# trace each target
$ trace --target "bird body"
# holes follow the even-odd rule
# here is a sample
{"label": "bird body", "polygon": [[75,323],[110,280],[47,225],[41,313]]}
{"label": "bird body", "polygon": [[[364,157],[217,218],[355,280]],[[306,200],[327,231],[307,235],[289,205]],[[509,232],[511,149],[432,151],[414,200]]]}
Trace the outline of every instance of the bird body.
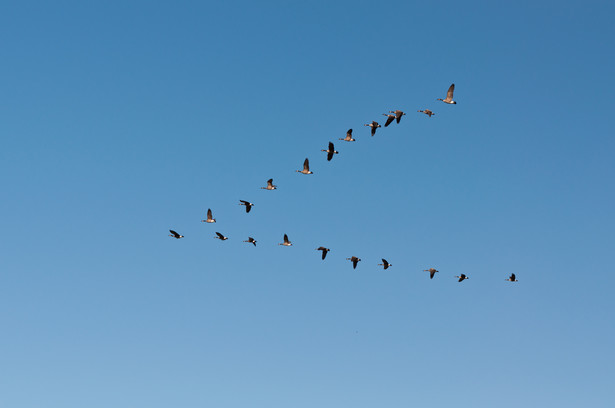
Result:
{"label": "bird body", "polygon": [[338,154],[340,152],[335,151],[334,146],[335,145],[331,142],[329,142],[327,150],[321,149],[321,151],[326,152],[327,152],[327,160],[330,162],[334,154]]}
{"label": "bird body", "polygon": [[349,129],[347,132],[346,137],[344,138],[339,138],[339,140],[350,142],[352,142],[356,140],[352,138],[352,133],[353,129]]}
{"label": "bird body", "polygon": [[180,234],[173,230],[169,230],[170,233],[172,233],[168,235],[172,237],[173,237],[177,239],[183,238],[184,236]]}
{"label": "bird body", "polygon": [[249,213],[251,209],[255,204],[249,202],[244,200],[238,200],[240,201],[239,205],[241,205],[245,206],[246,213]]}
{"label": "bird body", "polygon": [[416,111],[419,112],[424,113],[430,117],[433,115],[435,115],[435,113],[428,109],[424,109],[426,110],[420,110]]}
{"label": "bird body", "polygon": [[440,272],[434,268],[430,268],[430,269],[423,270],[426,271],[430,272],[430,279],[434,279],[433,278],[435,275],[435,273]]}
{"label": "bird body", "polygon": [[367,126],[371,127],[371,136],[374,136],[377,128],[381,127],[382,126],[377,123],[379,122],[373,121],[371,122],[373,123],[367,124],[364,125]]}
{"label": "bird body", "polygon": [[352,258],[346,258],[346,259],[351,261],[353,265],[353,269],[356,269],[358,262],[362,260],[361,259],[355,256],[350,257]]}
{"label": "bird body", "polygon": [[289,239],[287,235],[288,234],[284,234],[284,241],[283,243],[279,243],[278,245],[287,246],[292,246],[292,244]]}
{"label": "bird body", "polygon": [[325,260],[327,253],[331,250],[322,246],[321,246],[315,250],[317,250],[323,251],[322,252],[322,260]]}
{"label": "bird body", "polygon": [[304,170],[297,170],[295,171],[304,174],[313,174],[313,173],[309,168],[309,160],[307,157],[304,162],[303,169]]}
{"label": "bird body", "polygon": [[516,276],[513,272],[508,279],[505,280],[507,281],[514,282],[518,282],[517,278],[516,280]]}
{"label": "bird body", "polygon": [[213,218],[211,209],[208,209],[207,214],[207,218],[205,220],[201,220],[201,222],[211,223],[215,223],[217,221]]}
{"label": "bird body", "polygon": [[256,246],[256,242],[257,242],[254,238],[250,237],[248,237],[248,240],[244,240],[243,242],[251,243],[255,246]]}
{"label": "bird body", "polygon": [[382,259],[383,264],[378,264],[379,266],[383,266],[384,270],[388,269],[388,268],[393,265],[389,263],[386,259]]}
{"label": "bird body", "polygon": [[460,274],[459,276],[455,276],[455,278],[458,278],[458,282],[461,282],[466,279],[469,279],[469,277],[468,277],[464,274]]}
{"label": "bird body", "polygon": [[267,181],[267,186],[265,187],[261,187],[261,189],[272,190],[278,189],[276,185],[273,185],[273,180],[272,178]]}
{"label": "bird body", "polygon": [[453,95],[455,86],[454,82],[449,88],[447,92],[447,97],[444,99],[438,98],[437,100],[443,101],[444,103],[451,104],[456,104],[457,102],[453,100]]}
{"label": "bird body", "polygon": [[403,115],[405,115],[407,114],[400,110],[396,110],[394,111],[390,111],[391,114],[392,112],[395,116],[396,122],[397,123],[399,124],[401,119]]}
{"label": "bird body", "polygon": [[218,232],[216,232],[216,235],[218,235],[213,238],[218,239],[219,239],[223,241],[228,239],[228,237],[227,237],[222,234]]}

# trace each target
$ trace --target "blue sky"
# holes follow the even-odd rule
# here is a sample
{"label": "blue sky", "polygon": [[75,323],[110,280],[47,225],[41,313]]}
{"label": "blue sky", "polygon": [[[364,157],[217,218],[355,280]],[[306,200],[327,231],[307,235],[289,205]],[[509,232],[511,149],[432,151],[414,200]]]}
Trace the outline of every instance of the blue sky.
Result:
{"label": "blue sky", "polygon": [[[423,406],[427,407],[612,406],[615,329],[613,323],[614,189],[612,86],[614,33],[609,2],[563,3],[532,1],[502,6],[487,2],[388,3],[368,2],[168,2],[33,2],[6,3],[0,16],[0,84],[2,235],[0,239],[0,406],[18,408],[43,407],[324,407]],[[370,136],[365,124],[396,108],[407,112],[402,121]],[[456,106],[436,102],[454,81]],[[331,140],[340,152],[329,164],[321,151]],[[295,173],[309,156],[314,176]],[[257,204],[248,215],[237,205],[240,198]],[[200,223],[208,207],[213,209],[217,224]],[[294,243],[291,249],[277,246],[286,232]],[[332,249],[324,263],[315,248],[322,245]],[[385,272],[375,265],[384,257],[395,266]],[[355,271],[345,258],[353,255],[363,259]],[[356,143],[338,142],[353,127]],[[421,270],[434,266],[441,272],[432,280]],[[169,227],[186,236],[181,241],[167,237]],[[273,176],[277,191],[259,190]],[[437,113],[432,119],[415,111],[426,107]],[[212,238],[216,230],[230,237],[225,243]],[[513,271],[521,282],[514,284],[503,281]],[[250,235],[258,239],[258,247],[241,242]],[[461,272],[471,279],[460,284],[453,277]]]}

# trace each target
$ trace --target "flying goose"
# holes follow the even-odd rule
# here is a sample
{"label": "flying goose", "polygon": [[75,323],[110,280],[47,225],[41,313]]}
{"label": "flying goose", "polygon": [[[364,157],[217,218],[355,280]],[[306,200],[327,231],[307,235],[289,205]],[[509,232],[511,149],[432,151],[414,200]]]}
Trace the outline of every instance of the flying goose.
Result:
{"label": "flying goose", "polygon": [[420,110],[416,111],[419,112],[424,113],[430,117],[433,115],[435,115],[435,113],[428,109],[424,109],[426,110]]}
{"label": "flying goose", "polygon": [[388,270],[388,268],[393,265],[391,264],[387,261],[388,260],[382,259],[383,264],[378,264],[379,266],[383,266],[385,271],[387,268]]}
{"label": "flying goose", "polygon": [[371,127],[371,136],[374,136],[377,128],[381,127],[382,126],[377,123],[379,122],[373,121],[371,122],[373,123],[367,124],[364,125],[367,126]]}
{"label": "flying goose", "polygon": [[429,268],[431,269],[423,270],[426,271],[430,272],[430,279],[434,279],[433,278],[435,275],[435,273],[440,272],[434,268]]}
{"label": "flying goose", "polygon": [[252,243],[255,247],[257,242],[254,238],[251,237],[248,237],[248,240],[244,240],[243,242]]}
{"label": "flying goose", "polygon": [[444,99],[438,98],[437,100],[443,101],[444,103],[451,104],[456,104],[457,102],[453,100],[453,94],[455,86],[454,82],[449,88],[447,92],[447,97]]}
{"label": "flying goose", "polygon": [[388,127],[396,117],[396,115],[394,114],[381,114],[388,117],[384,125],[384,127]]}
{"label": "flying goose", "polygon": [[399,124],[401,119],[403,115],[405,115],[407,114],[400,110],[394,110],[396,111],[391,111],[389,112],[395,114],[396,119],[396,123],[398,123]]}
{"label": "flying goose", "polygon": [[331,250],[322,246],[321,246],[315,250],[317,250],[323,251],[322,252],[322,260],[325,260],[327,253]]}
{"label": "flying goose", "polygon": [[272,178],[267,181],[267,186],[265,187],[261,187],[261,189],[272,190],[278,189],[276,185],[273,185],[273,180]]}
{"label": "flying goose", "polygon": [[309,161],[307,157],[304,162],[303,169],[304,170],[297,170],[295,171],[304,174],[313,174],[313,173],[309,168]]}
{"label": "flying goose", "polygon": [[350,257],[352,258],[346,258],[346,259],[351,261],[353,265],[353,269],[356,269],[356,267],[359,261],[361,261],[361,259],[354,256]]}
{"label": "flying goose", "polygon": [[174,230],[170,230],[168,231],[172,234],[168,235],[177,239],[183,238],[184,236],[179,234],[175,231]]}
{"label": "flying goose", "polygon": [[228,237],[227,237],[222,234],[218,232],[216,232],[216,235],[218,235],[213,238],[218,239],[219,239],[223,241],[228,239]]}
{"label": "flying goose", "polygon": [[507,281],[514,282],[518,282],[517,278],[516,280],[516,276],[513,272],[508,279],[505,280]]}
{"label": "flying goose", "polygon": [[246,213],[249,213],[251,209],[255,204],[249,202],[244,200],[239,200],[240,202],[239,206],[240,205],[244,205],[246,210]]}
{"label": "flying goose", "polygon": [[455,276],[455,278],[458,278],[458,282],[461,282],[466,279],[469,279],[469,277],[468,277],[464,274],[460,274],[459,276]]}
{"label": "flying goose", "polygon": [[352,142],[356,140],[352,138],[352,130],[354,129],[349,129],[345,138],[339,138],[339,140],[351,142]]}
{"label": "flying goose", "polygon": [[201,222],[214,223],[217,221],[212,217],[212,213],[211,209],[208,209],[207,214],[207,218],[205,220],[201,220]]}
{"label": "flying goose", "polygon": [[338,154],[340,152],[335,151],[334,148],[334,144],[331,142],[329,142],[328,148],[327,150],[321,149],[321,151],[326,152],[327,152],[327,160],[330,162],[334,154]]}
{"label": "flying goose", "polygon": [[282,243],[277,244],[279,245],[288,246],[292,246],[292,244],[289,240],[287,234],[284,234],[284,242]]}

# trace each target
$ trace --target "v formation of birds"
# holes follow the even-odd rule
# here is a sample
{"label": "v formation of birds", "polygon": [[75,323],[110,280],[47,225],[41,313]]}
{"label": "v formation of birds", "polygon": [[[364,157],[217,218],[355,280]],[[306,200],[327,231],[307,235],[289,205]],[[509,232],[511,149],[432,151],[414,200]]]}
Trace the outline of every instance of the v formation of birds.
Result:
{"label": "v formation of birds", "polygon": [[[387,118],[383,127],[388,127],[394,120],[398,125],[402,118],[406,113],[400,110],[395,110],[381,115],[388,117]],[[457,103],[453,98],[455,84],[451,84],[447,92],[446,98],[439,98],[436,100],[453,105]],[[331,161],[335,155],[339,153],[335,148],[333,143],[329,141],[327,149],[320,150],[327,153],[327,160]],[[314,173],[310,171],[309,160],[307,157],[304,161],[302,169],[295,171],[308,176]],[[377,121],[373,121],[364,125],[371,128],[371,136],[375,136],[376,130],[382,126]],[[208,208],[206,218],[201,222],[212,223],[216,223],[216,219],[213,216],[212,210]],[[244,200],[240,200],[239,204],[245,207],[246,213],[249,213],[255,204]],[[267,190],[274,190],[278,188],[273,183],[273,178],[267,180],[267,185],[260,188]],[[330,249],[322,246],[315,249],[321,252],[321,257],[324,262]],[[339,140],[350,142],[356,141],[352,136],[353,129],[349,129],[345,138],[339,138]],[[353,269],[357,269],[356,268],[361,259],[355,256],[345,258],[352,263]],[[284,234],[282,243],[277,244],[283,246],[293,246],[287,234]],[[377,264],[385,270],[393,266],[393,265],[383,258],[381,263]],[[423,271],[429,272],[430,279],[434,279],[435,274],[440,272],[434,268],[430,268]],[[214,238],[223,241],[230,239],[219,232],[215,232]],[[169,230],[170,236],[176,239],[185,238],[174,230]],[[416,111],[425,114],[431,118],[435,113],[428,109],[424,109]],[[465,274],[461,274],[455,277],[459,283],[470,278]],[[258,242],[253,237],[250,237],[242,242],[250,243],[256,246]],[[513,272],[505,281],[514,282],[519,282]]]}

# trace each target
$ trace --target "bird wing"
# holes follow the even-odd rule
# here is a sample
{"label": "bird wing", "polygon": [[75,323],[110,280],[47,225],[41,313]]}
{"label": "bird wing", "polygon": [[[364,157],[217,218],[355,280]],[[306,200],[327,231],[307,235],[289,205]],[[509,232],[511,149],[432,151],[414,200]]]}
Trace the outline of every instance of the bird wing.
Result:
{"label": "bird wing", "polygon": [[358,263],[358,258],[353,257],[354,259],[352,260],[353,264],[353,269],[356,269],[356,267]]}
{"label": "bird wing", "polygon": [[511,281],[515,281],[516,280],[516,276],[513,272],[510,277]]}
{"label": "bird wing", "polygon": [[374,136],[376,132],[376,128],[377,130],[376,126],[372,126],[371,129],[371,136]]}
{"label": "bird wing", "polygon": [[287,234],[284,234],[284,241],[285,243],[289,243],[290,242],[288,238]]}
{"label": "bird wing", "polygon": [[309,160],[307,157],[304,162],[304,166],[303,167],[305,171],[309,171]]}
{"label": "bird wing", "polygon": [[431,271],[430,272],[430,279],[433,279],[434,275],[435,277],[435,272],[437,271],[433,270]]}
{"label": "bird wing", "polygon": [[178,236],[179,235],[176,231],[172,230],[169,230],[169,232],[175,236]]}
{"label": "bird wing", "polygon": [[270,188],[271,187],[273,186],[273,179],[269,179],[267,182],[267,184]]}
{"label": "bird wing", "polygon": [[455,86],[454,82],[449,88],[447,92],[447,99],[453,100],[453,94]]}
{"label": "bird wing", "polygon": [[252,207],[253,206],[249,204],[251,203],[247,203],[245,207],[246,209],[246,213],[249,213]]}
{"label": "bird wing", "polygon": [[396,119],[396,123],[400,123],[400,121],[403,115],[403,111],[397,110],[395,111]]}
{"label": "bird wing", "polygon": [[327,153],[327,160],[330,161],[332,160],[333,154],[334,154],[332,150],[330,149]]}
{"label": "bird wing", "polygon": [[213,218],[211,209],[208,209],[207,214],[207,218],[208,220],[212,220]]}
{"label": "bird wing", "polygon": [[463,274],[457,277],[459,278],[458,281],[458,282],[462,282],[464,280],[465,276]]}
{"label": "bird wing", "polygon": [[384,126],[387,127],[395,118],[395,116],[393,115],[388,115],[387,119]]}
{"label": "bird wing", "polygon": [[216,233],[219,238],[224,238],[224,237],[221,233],[217,232]]}
{"label": "bird wing", "polygon": [[327,252],[325,249],[326,248],[323,248],[322,253],[322,260],[324,260],[326,258]]}
{"label": "bird wing", "polygon": [[347,132],[347,136],[350,137],[352,136],[352,133],[353,129],[349,129]]}

